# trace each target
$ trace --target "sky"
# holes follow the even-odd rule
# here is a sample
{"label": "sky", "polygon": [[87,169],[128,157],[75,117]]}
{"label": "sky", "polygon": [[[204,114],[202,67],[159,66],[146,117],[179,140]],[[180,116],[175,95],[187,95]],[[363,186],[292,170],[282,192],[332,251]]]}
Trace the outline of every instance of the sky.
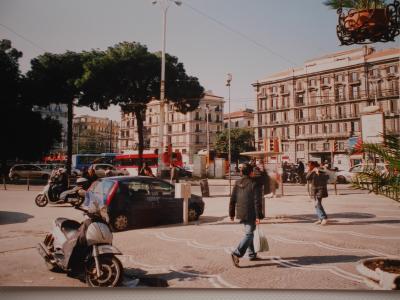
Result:
{"label": "sky", "polygon": [[[255,108],[256,94],[251,84],[266,77],[271,74],[303,65],[304,61],[338,51],[348,50],[359,46],[340,46],[336,35],[337,13],[323,5],[323,0],[182,0],[182,5],[178,6],[167,0],[170,4],[167,15],[166,51],[175,56],[183,63],[188,74],[197,77],[204,88],[228,100],[228,89],[226,85],[227,74],[232,73],[231,92],[231,111],[247,108]],[[153,5],[151,0],[0,0],[0,39],[11,39],[13,47],[23,52],[23,57],[20,61],[20,67],[23,74],[30,69],[30,60],[45,52],[62,53],[67,50],[78,51],[96,49],[103,50],[122,41],[139,42],[147,46],[151,52],[160,51],[162,46],[162,8],[160,3]],[[94,112],[88,108],[77,108],[75,115],[86,114],[106,117],[120,121],[119,107],[112,107],[107,110]],[[399,38],[396,42],[373,44],[377,49],[399,47]]]}

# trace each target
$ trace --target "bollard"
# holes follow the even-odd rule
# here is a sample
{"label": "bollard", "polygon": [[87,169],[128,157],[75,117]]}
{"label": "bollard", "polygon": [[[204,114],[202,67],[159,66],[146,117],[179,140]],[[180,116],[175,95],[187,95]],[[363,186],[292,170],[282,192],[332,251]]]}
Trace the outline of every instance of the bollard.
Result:
{"label": "bollard", "polygon": [[29,192],[30,188],[30,176],[28,173],[27,182],[27,189]]}
{"label": "bollard", "polygon": [[189,203],[189,199],[191,194],[191,184],[189,183],[176,183],[175,186],[175,198],[179,198],[183,199],[183,222],[184,224],[188,224],[189,220],[188,219]]}
{"label": "bollard", "polygon": [[207,179],[203,179],[201,180],[200,181],[200,185],[201,189],[202,197],[210,197],[210,195],[208,181]]}
{"label": "bollard", "polygon": [[7,190],[6,181],[4,173],[3,175],[3,182],[4,190]]}

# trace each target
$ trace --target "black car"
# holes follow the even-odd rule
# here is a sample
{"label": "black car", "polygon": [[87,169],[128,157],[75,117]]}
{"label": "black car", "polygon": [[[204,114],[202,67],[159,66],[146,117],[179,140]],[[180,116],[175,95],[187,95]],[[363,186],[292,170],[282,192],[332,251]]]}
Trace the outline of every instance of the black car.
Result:
{"label": "black car", "polygon": [[[91,201],[97,201],[106,205],[108,217],[113,230],[120,231],[130,228],[140,228],[159,225],[181,223],[183,220],[183,200],[174,198],[175,193],[173,185],[165,181],[153,177],[137,176],[133,177],[129,176],[122,177],[108,177],[100,179],[94,182],[86,193],[86,197],[84,205],[89,205]],[[189,221],[197,220],[204,210],[204,203],[201,197],[193,194],[189,200]]]}

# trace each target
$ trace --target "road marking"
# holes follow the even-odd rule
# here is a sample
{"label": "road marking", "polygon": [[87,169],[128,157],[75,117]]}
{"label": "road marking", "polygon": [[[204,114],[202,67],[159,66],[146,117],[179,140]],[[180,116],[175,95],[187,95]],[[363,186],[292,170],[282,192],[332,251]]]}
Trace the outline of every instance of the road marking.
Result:
{"label": "road marking", "polygon": [[168,266],[162,265],[151,265],[145,264],[136,260],[130,255],[121,255],[121,260],[123,263],[126,259],[130,262],[136,265],[141,266],[154,271],[157,270],[166,273],[170,271],[174,271],[175,272],[183,275],[187,275],[198,278],[207,278],[210,283],[216,288],[241,288],[228,282],[222,278],[221,274],[202,274],[185,271],[180,270],[176,267],[172,265]]}
{"label": "road marking", "polygon": [[[390,236],[383,236],[371,235],[350,231],[333,230],[316,228],[315,227],[307,226],[307,229],[310,230],[318,232],[328,233],[339,234],[346,234],[359,237],[375,239],[386,240],[399,240],[400,236],[394,236],[396,237]],[[270,224],[270,225],[275,226],[296,227],[298,230],[298,226],[287,224]]]}
{"label": "road marking", "polygon": [[[304,270],[323,271],[328,271],[333,274],[340,277],[356,282],[361,283],[363,282],[363,278],[355,274],[344,270],[338,267],[333,265],[319,266],[307,266],[299,264],[294,263],[284,259],[278,256],[264,256],[260,255],[260,258],[267,259],[271,259],[277,263],[283,266],[289,267],[293,267]],[[212,250],[210,251],[220,250],[224,250],[224,252],[231,253],[232,249],[231,247],[216,246],[218,247],[202,244],[201,244],[192,239],[176,238],[169,236],[163,232],[159,233],[155,232],[150,232],[147,234],[151,234],[162,240],[176,242],[185,242],[189,247],[200,248],[195,244],[201,245],[201,249]],[[181,271],[180,271],[182,273],[186,273]],[[187,274],[192,274],[191,272]],[[195,243],[192,242],[195,241]]]}
{"label": "road marking", "polygon": [[0,254],[8,253],[9,252],[13,252],[25,250],[30,249],[36,249],[36,246],[32,247],[28,247],[16,249],[7,250],[3,251],[0,251]]}

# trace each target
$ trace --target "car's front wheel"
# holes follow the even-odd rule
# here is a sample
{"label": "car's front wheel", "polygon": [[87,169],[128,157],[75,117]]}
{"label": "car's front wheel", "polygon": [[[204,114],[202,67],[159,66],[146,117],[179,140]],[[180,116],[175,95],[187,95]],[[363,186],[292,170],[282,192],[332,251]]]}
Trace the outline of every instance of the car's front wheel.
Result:
{"label": "car's front wheel", "polygon": [[345,177],[340,175],[338,177],[337,175],[336,181],[337,183],[342,184],[348,183],[347,182],[347,181]]}

